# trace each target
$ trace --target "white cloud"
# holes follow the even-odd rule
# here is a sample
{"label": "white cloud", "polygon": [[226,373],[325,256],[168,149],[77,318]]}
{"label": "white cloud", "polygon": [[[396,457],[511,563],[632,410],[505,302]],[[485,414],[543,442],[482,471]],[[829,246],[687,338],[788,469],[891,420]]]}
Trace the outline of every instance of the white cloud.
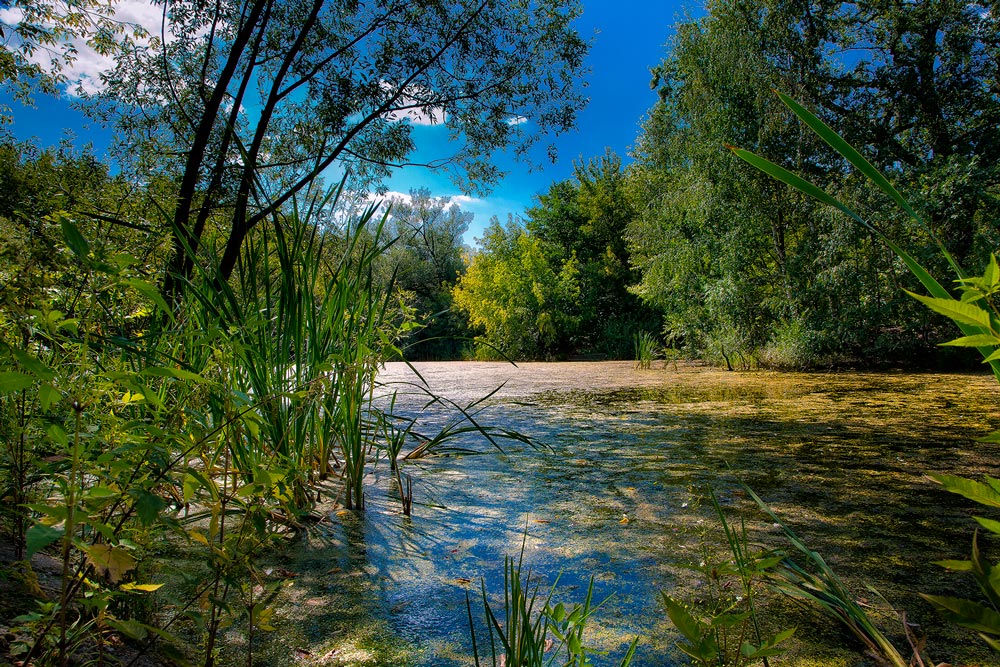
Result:
{"label": "white cloud", "polygon": [[[411,194],[398,191],[390,191],[379,194],[372,192],[367,193],[363,199],[364,205],[381,204],[383,209],[391,204],[401,203],[406,204],[412,204],[413,198]],[[467,211],[472,207],[476,207],[484,203],[484,200],[474,197],[462,194],[451,194],[437,195],[432,193],[432,196],[436,199],[444,198],[448,199],[448,206],[458,206]]]}
{"label": "white cloud", "polygon": [[[400,95],[395,104],[397,108],[385,114],[385,118],[392,122],[407,121],[415,125],[431,126],[444,123],[448,116],[442,108],[431,105],[423,105],[422,103],[427,97],[431,97],[431,91],[425,88],[417,86],[412,86]],[[394,91],[393,84],[382,80],[381,85],[385,91],[390,93]]]}
{"label": "white cloud", "polygon": [[528,117],[517,115],[519,116],[514,116],[507,119],[507,124],[512,126],[517,125],[523,124],[528,122]]}
{"label": "white cloud", "polygon": [[[76,51],[72,62],[63,62],[63,73],[69,81],[67,92],[72,95],[79,89],[87,93],[98,93],[104,88],[100,75],[115,66],[113,57],[100,54],[87,44],[85,39],[77,38],[68,39],[65,45],[71,45]],[[163,6],[154,4],[146,0],[120,0],[112,5],[114,21],[124,26],[126,32],[131,32],[132,27],[139,26],[153,36],[161,36],[163,17]],[[30,56],[29,60],[47,70],[51,68],[54,52],[46,49],[38,49]],[[23,20],[24,12],[18,8],[0,9],[0,21],[8,25],[17,25]],[[136,39],[140,45],[148,44],[148,39]],[[166,37],[169,42],[170,37],[169,32]]]}
{"label": "white cloud", "polygon": [[407,204],[412,203],[412,196],[409,194],[396,191],[388,191],[383,194],[369,193],[366,199],[371,202],[378,202],[382,201],[386,202],[393,201],[400,201]]}

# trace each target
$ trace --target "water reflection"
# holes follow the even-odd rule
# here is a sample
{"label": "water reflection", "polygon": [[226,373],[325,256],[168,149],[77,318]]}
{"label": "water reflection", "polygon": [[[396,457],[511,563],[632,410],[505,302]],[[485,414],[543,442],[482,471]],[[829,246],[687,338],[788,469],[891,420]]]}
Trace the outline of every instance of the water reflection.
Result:
{"label": "water reflection", "polygon": [[[465,402],[507,381],[480,416],[480,422],[518,430],[549,445],[545,450],[511,445],[504,454],[431,458],[406,464],[414,479],[414,519],[403,518],[387,465],[377,469],[369,484],[366,514],[336,513],[292,553],[293,569],[302,573],[284,617],[291,628],[277,643],[314,642],[317,652],[359,650],[352,664],[469,665],[466,592],[475,600],[482,580],[493,597],[501,593],[503,556],[525,550],[525,564],[545,587],[561,572],[559,598],[580,601],[593,575],[596,599],[614,595],[597,617],[591,640],[615,656],[637,632],[645,636],[636,665],[682,664],[670,646],[669,626],[657,604],[657,591],[691,583],[681,565],[696,561],[711,517],[697,498],[710,483],[728,506],[746,512],[757,540],[775,539],[775,533],[741,495],[736,481],[745,480],[851,580],[869,579],[894,601],[901,600],[930,633],[938,632],[936,622],[914,597],[932,559],[962,557],[971,531],[967,505],[929,485],[923,473],[930,469],[973,475],[994,470],[995,446],[970,443],[998,423],[988,424],[997,391],[991,378],[978,376],[845,374],[737,374],[681,366],[678,370],[636,371],[628,364],[495,364],[423,364],[418,367],[433,389]],[[416,416],[427,398],[400,399],[396,409]],[[440,411],[419,415],[423,424],[444,423],[451,417]],[[406,368],[389,368],[386,379],[407,379]],[[469,446],[492,450],[470,436]],[[597,657],[595,665],[615,662]]]}

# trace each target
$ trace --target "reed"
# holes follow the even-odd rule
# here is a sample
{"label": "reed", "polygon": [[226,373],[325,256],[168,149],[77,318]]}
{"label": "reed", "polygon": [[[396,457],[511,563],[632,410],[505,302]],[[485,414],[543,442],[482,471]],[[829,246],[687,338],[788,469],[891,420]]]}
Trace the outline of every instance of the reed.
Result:
{"label": "reed", "polygon": [[649,369],[653,360],[659,355],[659,346],[654,335],[644,331],[635,334],[633,345],[637,369]]}
{"label": "reed", "polygon": [[[526,533],[518,559],[506,555],[504,566],[504,602],[501,619],[493,609],[487,597],[485,581],[482,585],[482,602],[489,638],[490,664],[494,667],[585,667],[592,664],[587,655],[594,653],[584,642],[585,629],[590,618],[604,602],[593,605],[594,581],[591,577],[583,602],[570,606],[553,601],[559,580],[558,576],[549,589],[543,594],[539,585],[531,583],[531,572],[523,570]],[[475,665],[481,667],[480,654],[471,607],[471,602],[467,594],[467,611]],[[619,663],[619,667],[628,667],[633,659],[639,638],[635,637]]]}

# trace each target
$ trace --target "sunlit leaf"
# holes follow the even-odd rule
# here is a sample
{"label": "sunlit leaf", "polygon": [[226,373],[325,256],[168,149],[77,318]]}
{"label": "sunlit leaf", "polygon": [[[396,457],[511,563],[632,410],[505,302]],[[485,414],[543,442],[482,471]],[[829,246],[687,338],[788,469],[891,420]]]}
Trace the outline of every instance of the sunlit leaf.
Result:
{"label": "sunlit leaf", "polygon": [[955,476],[938,474],[930,474],[930,476],[948,491],[962,496],[981,504],[993,507],[1000,507],[1000,494],[988,485],[969,479]]}
{"label": "sunlit leaf", "polygon": [[[990,328],[990,316],[989,312],[980,307],[970,303],[966,303],[953,299],[929,297],[916,294],[904,289],[908,294],[922,303],[932,310],[949,318],[956,322],[986,329]],[[996,345],[995,339],[989,345]]]}
{"label": "sunlit leaf", "polygon": [[978,347],[994,347],[1000,345],[1000,339],[991,334],[975,334],[977,335],[967,336],[952,340],[941,344],[943,346]]}
{"label": "sunlit leaf", "polygon": [[163,586],[165,584],[146,584],[126,583],[121,586],[121,590],[126,591],[154,592]]}
{"label": "sunlit leaf", "polygon": [[979,517],[973,517],[981,526],[992,533],[1000,535],[1000,521]]}
{"label": "sunlit leaf", "polygon": [[117,583],[125,574],[136,566],[137,561],[129,552],[122,548],[103,543],[88,546],[83,548],[88,560],[102,576],[106,577],[111,583]]}

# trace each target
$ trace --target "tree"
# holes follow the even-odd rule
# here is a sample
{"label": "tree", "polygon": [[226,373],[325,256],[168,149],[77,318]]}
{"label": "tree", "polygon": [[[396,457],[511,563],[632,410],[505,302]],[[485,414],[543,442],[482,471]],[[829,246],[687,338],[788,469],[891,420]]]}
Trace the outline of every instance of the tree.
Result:
{"label": "tree", "polygon": [[114,1],[102,2],[98,0],[18,0],[12,8],[9,1],[0,3],[0,61],[0,85],[9,86],[21,100],[29,101],[33,86],[50,93],[56,92],[59,86],[68,82],[66,71],[75,61],[82,45],[104,55],[113,52],[117,41],[125,36],[141,41],[147,34],[141,26],[116,20],[114,13]]}
{"label": "tree", "polygon": [[452,288],[465,270],[466,247],[463,243],[463,235],[467,232],[474,215],[464,211],[448,197],[433,198],[427,189],[411,190],[409,201],[397,197],[391,204],[391,224],[398,239],[384,260],[395,270],[395,286],[411,295],[417,318],[424,325],[410,340],[410,356],[421,358],[455,358],[459,356],[460,339],[468,335],[465,320],[452,311]]}
{"label": "tree", "polygon": [[604,156],[576,164],[573,179],[553,184],[547,193],[538,195],[538,204],[526,212],[526,228],[531,235],[540,240],[548,261],[555,270],[573,261],[580,286],[580,299],[575,305],[579,320],[574,333],[565,348],[575,354],[595,354],[616,358],[629,357],[633,351],[633,338],[636,333],[655,327],[655,315],[628,288],[639,276],[631,267],[631,259],[625,239],[625,231],[636,214],[621,159],[609,150]]}
{"label": "tree", "polygon": [[752,1],[714,3],[710,16],[679,26],[669,57],[654,72],[654,85],[659,85],[661,100],[651,112],[636,148],[637,162],[631,176],[639,213],[631,223],[628,234],[635,264],[642,272],[634,290],[648,302],[665,309],[665,336],[670,343],[700,355],[721,357],[748,352],[766,342],[770,326],[797,315],[791,268],[797,243],[808,228],[811,211],[765,177],[731,159],[725,150],[727,144],[755,146],[789,158],[788,147],[799,141],[797,128],[769,91],[785,83],[768,60],[768,40]]}
{"label": "tree", "polygon": [[633,183],[641,212],[628,231],[634,258],[643,275],[635,291],[665,311],[668,333],[698,353],[740,350],[755,354],[782,347],[796,349],[785,360],[795,363],[827,357],[914,358],[914,341],[926,340],[927,318],[894,289],[910,280],[867,233],[730,159],[725,144],[747,147],[838,192],[883,221],[887,233],[912,247],[931,247],[927,236],[893,211],[865,184],[852,179],[826,145],[803,133],[770,91],[774,88],[792,93],[842,130],[900,184],[921,192],[925,212],[958,255],[979,254],[999,241],[995,227],[984,223],[995,209],[995,129],[1000,117],[997,97],[986,93],[998,64],[986,55],[1000,36],[995,19],[971,5],[949,2],[842,3],[823,0],[732,0],[710,4],[708,17],[680,25],[669,56],[653,73],[662,101],[652,110],[637,148]]}
{"label": "tree", "polygon": [[136,156],[142,169],[157,168],[177,173],[178,190],[171,222],[175,250],[165,290],[176,298],[212,217],[220,213],[226,238],[218,260],[221,279],[230,276],[246,234],[331,168],[349,169],[362,182],[377,183],[413,153],[415,124],[443,124],[456,152],[424,164],[449,169],[466,188],[488,185],[500,176],[490,157],[494,150],[509,146],[522,157],[541,136],[569,129],[585,100],[576,89],[587,47],[570,25],[580,6],[555,0],[442,0],[358,2],[351,0],[223,0],[214,3],[180,0],[165,4],[162,37],[143,48],[122,49],[97,110],[115,119],[126,140],[125,153]]}
{"label": "tree", "polygon": [[480,242],[482,250],[474,255],[467,271],[460,279],[453,292],[455,305],[468,314],[471,326],[483,330],[487,345],[477,351],[493,357],[493,348],[514,359],[547,358],[565,354],[567,341],[576,331],[579,321],[577,314],[580,292],[577,262],[571,259],[556,270],[549,262],[539,239],[531,235],[511,218],[504,226],[494,217]]}

